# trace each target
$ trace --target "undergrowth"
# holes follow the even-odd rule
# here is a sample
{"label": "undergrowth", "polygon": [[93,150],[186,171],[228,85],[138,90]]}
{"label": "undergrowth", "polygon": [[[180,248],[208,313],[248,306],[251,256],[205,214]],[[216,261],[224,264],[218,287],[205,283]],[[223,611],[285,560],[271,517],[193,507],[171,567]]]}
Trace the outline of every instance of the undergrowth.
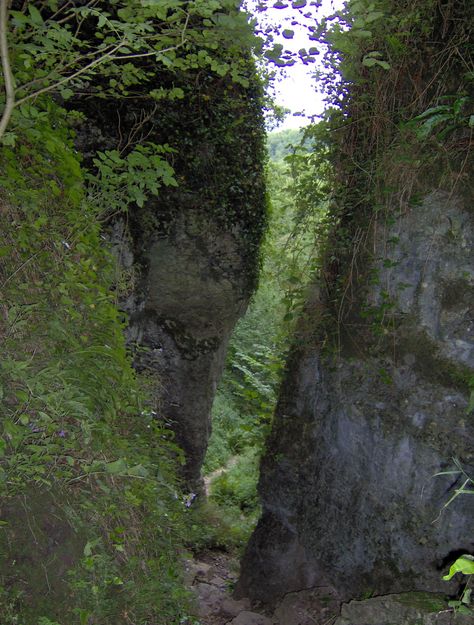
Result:
{"label": "undergrowth", "polygon": [[123,338],[125,320],[115,305],[114,284],[116,269],[104,243],[97,217],[98,207],[91,206],[84,195],[81,166],[66,124],[65,111],[45,99],[40,123],[24,129],[13,147],[3,147],[0,165],[1,196],[0,201],[0,334],[3,348],[0,366],[0,402],[2,414],[0,445],[0,547],[4,562],[0,574],[0,611],[4,625],[76,625],[161,624],[183,623],[189,607],[181,577],[179,554],[186,530],[184,510],[175,474],[181,455],[164,425],[154,416],[142,384],[133,371]]}

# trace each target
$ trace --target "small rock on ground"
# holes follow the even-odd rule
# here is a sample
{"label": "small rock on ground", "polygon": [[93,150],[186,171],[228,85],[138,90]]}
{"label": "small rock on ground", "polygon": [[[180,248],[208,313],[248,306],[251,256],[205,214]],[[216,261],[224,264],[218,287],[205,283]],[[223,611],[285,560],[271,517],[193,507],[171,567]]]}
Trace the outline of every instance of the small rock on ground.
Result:
{"label": "small rock on ground", "polygon": [[233,558],[225,554],[217,553],[208,553],[203,556],[206,561],[186,560],[185,565],[185,571],[186,583],[196,598],[196,615],[199,619],[200,625],[273,625],[272,621],[261,615],[250,611],[250,602],[246,598],[238,601],[232,598],[232,588],[237,578],[238,562]]}

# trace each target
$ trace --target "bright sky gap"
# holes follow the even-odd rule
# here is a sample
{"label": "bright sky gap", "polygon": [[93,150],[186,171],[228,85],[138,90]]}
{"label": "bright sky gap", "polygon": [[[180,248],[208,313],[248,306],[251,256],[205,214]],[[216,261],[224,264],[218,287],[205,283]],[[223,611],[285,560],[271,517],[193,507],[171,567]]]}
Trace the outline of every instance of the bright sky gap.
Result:
{"label": "bright sky gap", "polygon": [[[325,107],[323,95],[317,91],[314,74],[320,67],[322,53],[316,57],[315,63],[305,64],[298,62],[282,71],[278,70],[277,79],[274,86],[275,92],[275,100],[277,104],[291,111],[278,129],[295,128],[302,127],[308,123],[308,118],[322,113]],[[263,15],[258,13],[255,8],[259,0],[250,0],[249,9],[256,17],[258,21],[262,20],[271,25],[279,25],[295,31],[292,39],[287,39],[282,36],[275,36],[275,43],[282,43],[285,48],[297,53],[299,49],[304,48],[308,49],[315,46],[315,42],[309,39],[308,30],[298,25],[292,25],[296,12],[289,1],[284,3],[289,5],[287,9],[281,8],[273,8],[277,1],[267,1],[268,8]],[[303,11],[314,15],[308,19],[308,24],[317,26],[323,17],[327,16],[343,8],[345,0],[322,0],[320,7],[312,6],[309,1]]]}

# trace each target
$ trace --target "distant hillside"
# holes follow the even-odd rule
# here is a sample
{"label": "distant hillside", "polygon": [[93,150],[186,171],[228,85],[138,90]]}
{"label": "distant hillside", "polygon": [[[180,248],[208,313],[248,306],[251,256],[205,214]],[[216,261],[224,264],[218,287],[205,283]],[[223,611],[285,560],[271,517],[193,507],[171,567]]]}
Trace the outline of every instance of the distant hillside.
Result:
{"label": "distant hillside", "polygon": [[275,161],[281,160],[290,153],[289,145],[299,144],[302,134],[300,129],[287,129],[282,131],[272,132],[267,135],[267,147],[270,159],[270,160]]}

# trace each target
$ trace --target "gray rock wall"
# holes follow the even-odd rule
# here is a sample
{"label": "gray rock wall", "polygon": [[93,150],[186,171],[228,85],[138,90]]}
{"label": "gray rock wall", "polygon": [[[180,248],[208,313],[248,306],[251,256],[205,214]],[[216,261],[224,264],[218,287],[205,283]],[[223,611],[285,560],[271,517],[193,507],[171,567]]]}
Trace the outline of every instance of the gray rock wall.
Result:
{"label": "gray rock wall", "polygon": [[224,364],[228,340],[237,320],[245,310],[251,293],[248,273],[244,264],[244,254],[241,237],[218,228],[210,216],[203,214],[187,214],[183,212],[166,237],[153,233],[142,240],[141,256],[146,258],[138,289],[126,303],[129,314],[128,336],[130,344],[139,346],[136,356],[137,367],[155,380],[156,412],[174,429],[177,444],[184,450],[186,460],[183,475],[189,488],[195,488],[198,483],[211,429],[211,407]]}
{"label": "gray rock wall", "polygon": [[245,553],[239,591],[259,600],[272,602],[292,590],[331,585],[344,597],[412,590],[446,591],[454,588],[441,580],[443,566],[454,552],[474,550],[474,497],[459,497],[444,511],[443,506],[464,478],[434,475],[451,467],[455,456],[472,476],[474,465],[473,416],[465,414],[474,371],[474,228],[472,206],[451,195],[438,192],[427,196],[421,205],[398,217],[393,225],[373,228],[373,264],[363,274],[372,276],[371,283],[359,285],[358,314],[352,316],[341,331],[340,353],[328,354],[317,337],[321,335],[311,317],[318,312],[311,303],[287,369],[272,433],[261,468],[260,490],[264,513]]}

